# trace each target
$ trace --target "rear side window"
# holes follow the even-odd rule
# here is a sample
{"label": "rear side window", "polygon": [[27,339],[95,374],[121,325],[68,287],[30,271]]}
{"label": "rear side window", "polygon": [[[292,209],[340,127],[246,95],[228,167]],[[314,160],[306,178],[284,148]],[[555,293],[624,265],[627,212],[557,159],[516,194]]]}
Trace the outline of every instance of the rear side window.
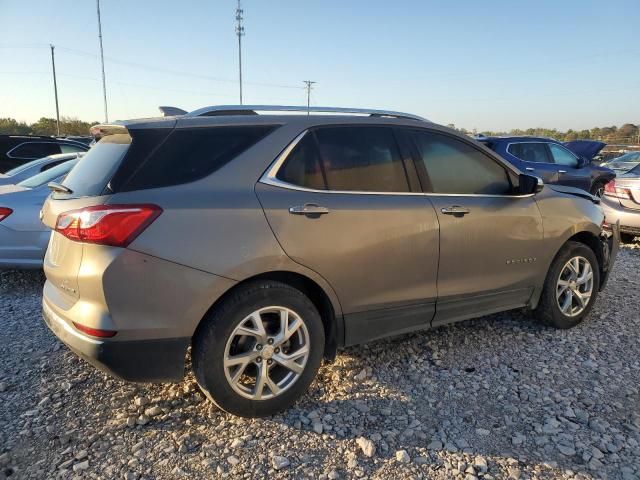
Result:
{"label": "rear side window", "polygon": [[60,144],[60,148],[62,153],[71,153],[82,152],[87,151],[87,148],[84,148],[79,146],[67,144]]}
{"label": "rear side window", "polygon": [[545,163],[551,162],[547,152],[546,144],[538,142],[536,143],[513,143],[508,146],[507,151],[516,157],[524,161],[530,162]]}
{"label": "rear side window", "polygon": [[11,158],[24,159],[36,159],[48,156],[53,154],[57,154],[61,153],[60,147],[57,143],[49,142],[26,142],[17,146],[6,154]]}
{"label": "rear side window", "polygon": [[426,175],[430,183],[433,193],[452,194],[509,194],[512,189],[506,169],[487,155],[464,142],[448,136],[433,132],[414,131],[413,134],[421,159],[419,167]]}
{"label": "rear side window", "polygon": [[149,156],[133,173],[129,180],[123,185],[122,190],[127,191],[163,187],[191,182],[202,178],[214,172],[226,164],[260,140],[275,128],[274,126],[244,126],[240,127],[222,127],[187,129],[178,129],[173,131],[162,145]]}
{"label": "rear side window", "polygon": [[559,165],[574,167],[577,167],[578,163],[578,159],[570,152],[565,148],[555,144],[548,144],[555,163]]}
{"label": "rear side window", "polygon": [[343,126],[341,127],[321,127],[307,133],[289,156],[277,174],[277,178],[285,182],[311,189],[326,189],[336,191],[402,192],[410,191],[404,165],[392,130],[386,127],[364,126]]}

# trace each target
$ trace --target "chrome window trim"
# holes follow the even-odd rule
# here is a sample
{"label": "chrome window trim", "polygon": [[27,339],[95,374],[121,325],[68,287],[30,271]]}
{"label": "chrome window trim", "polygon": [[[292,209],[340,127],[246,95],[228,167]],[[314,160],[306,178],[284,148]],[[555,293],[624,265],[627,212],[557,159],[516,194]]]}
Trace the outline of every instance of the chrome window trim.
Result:
{"label": "chrome window trim", "polygon": [[306,129],[301,133],[285,148],[262,176],[258,182],[263,184],[300,192],[331,194],[368,195],[412,196],[437,197],[471,197],[494,198],[525,198],[534,196],[536,194],[514,195],[486,194],[468,194],[416,192],[389,192],[367,191],[327,190],[312,189],[293,184],[277,179],[277,173],[291,152],[310,130]]}
{"label": "chrome window trim", "polygon": [[[78,147],[82,147],[88,149],[75,152],[65,152],[69,154],[85,152],[89,149],[86,145],[80,144],[73,142],[44,141],[43,141],[27,141],[19,144],[14,147],[5,154],[9,158],[23,160],[32,160],[43,159],[55,154],[51,154],[40,157],[22,157],[11,155],[12,152],[17,149],[24,145],[29,144],[54,144],[60,146],[66,145],[67,146]],[[65,154],[62,151],[58,154]]]}

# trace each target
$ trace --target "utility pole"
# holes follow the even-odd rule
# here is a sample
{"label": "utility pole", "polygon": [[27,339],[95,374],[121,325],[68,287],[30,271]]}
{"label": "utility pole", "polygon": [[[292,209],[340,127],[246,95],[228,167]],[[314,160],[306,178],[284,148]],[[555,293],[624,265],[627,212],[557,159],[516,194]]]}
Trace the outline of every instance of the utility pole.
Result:
{"label": "utility pole", "polygon": [[241,0],[238,0],[237,4],[236,15],[236,22],[237,22],[235,30],[238,38],[238,49],[239,83],[239,102],[241,106],[243,103],[242,78],[242,48],[241,37],[245,35],[245,30],[243,24],[243,15],[244,11],[241,7]]}
{"label": "utility pole", "polygon": [[56,111],[56,120],[57,136],[60,136],[60,126],[59,105],[58,98],[57,83],[55,65],[54,48],[55,48],[53,44],[50,44],[52,65],[53,79],[55,99]]}
{"label": "utility pole", "polygon": [[103,46],[101,24],[100,4],[100,0],[96,0],[97,6],[98,27],[98,31],[100,50],[101,65],[102,75],[103,93],[104,109],[105,122],[108,122],[108,111],[107,104],[106,85],[106,81],[104,63],[104,59]]}
{"label": "utility pole", "polygon": [[313,83],[314,84],[318,82],[307,80],[303,81],[304,84],[305,82],[307,93],[307,110],[308,116],[310,113],[310,99],[312,87]]}

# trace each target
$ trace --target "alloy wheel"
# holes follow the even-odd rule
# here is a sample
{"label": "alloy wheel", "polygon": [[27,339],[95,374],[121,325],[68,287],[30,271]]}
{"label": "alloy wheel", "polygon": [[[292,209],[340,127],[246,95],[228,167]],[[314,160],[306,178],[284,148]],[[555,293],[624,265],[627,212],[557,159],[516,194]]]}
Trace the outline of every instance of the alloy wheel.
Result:
{"label": "alloy wheel", "polygon": [[585,309],[589,303],[593,290],[593,270],[589,261],[585,258],[581,256],[576,256],[567,261],[561,271],[557,282],[556,293],[556,298],[558,306],[563,314],[569,317],[574,317],[581,314]]}
{"label": "alloy wheel", "polygon": [[304,321],[294,310],[280,306],[269,306],[255,311],[246,317],[235,327],[226,344],[224,355],[224,367],[226,379],[235,392],[246,398],[253,400],[266,400],[279,396],[293,385],[304,371],[310,352],[309,332]]}

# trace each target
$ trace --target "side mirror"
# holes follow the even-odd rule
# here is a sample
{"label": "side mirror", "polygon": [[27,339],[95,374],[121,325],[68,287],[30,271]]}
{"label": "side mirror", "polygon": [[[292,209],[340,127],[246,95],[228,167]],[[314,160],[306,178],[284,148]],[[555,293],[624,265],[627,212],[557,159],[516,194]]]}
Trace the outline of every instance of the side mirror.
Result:
{"label": "side mirror", "polygon": [[519,192],[524,195],[540,193],[544,188],[544,184],[541,178],[534,176],[526,174],[519,174]]}

